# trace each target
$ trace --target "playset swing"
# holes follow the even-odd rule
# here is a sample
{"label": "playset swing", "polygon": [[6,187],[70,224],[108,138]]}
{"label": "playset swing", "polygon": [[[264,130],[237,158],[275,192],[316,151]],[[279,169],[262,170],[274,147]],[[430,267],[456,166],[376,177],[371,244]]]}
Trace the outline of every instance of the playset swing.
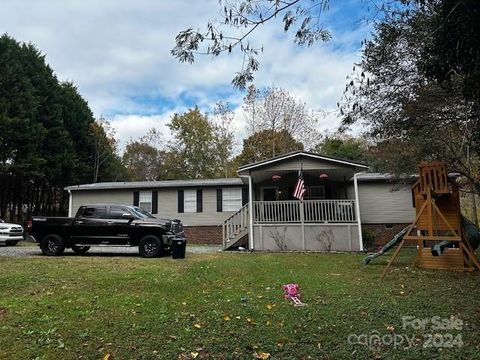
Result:
{"label": "playset swing", "polygon": [[371,260],[398,244],[397,248],[382,273],[383,278],[397,257],[403,246],[408,242],[414,242],[417,246],[417,255],[414,263],[421,268],[463,271],[472,271],[476,269],[480,270],[480,265],[475,254],[475,250],[480,243],[480,234],[475,226],[461,215],[460,208],[459,187],[455,182],[449,179],[445,162],[433,162],[431,163],[422,163],[418,166],[419,177],[412,187],[412,192],[416,213],[416,217],[413,223],[399,233],[377,253],[368,256],[363,260],[367,264]]}

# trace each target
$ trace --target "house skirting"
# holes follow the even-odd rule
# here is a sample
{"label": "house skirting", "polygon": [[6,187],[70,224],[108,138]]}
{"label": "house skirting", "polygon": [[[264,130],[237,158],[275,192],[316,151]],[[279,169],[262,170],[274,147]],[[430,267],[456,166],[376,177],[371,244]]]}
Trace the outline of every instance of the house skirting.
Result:
{"label": "house skirting", "polygon": [[356,223],[334,224],[313,224],[305,223],[303,229],[304,235],[302,239],[302,224],[255,224],[253,227],[254,239],[254,250],[267,251],[359,251],[358,225]]}
{"label": "house skirting", "polygon": [[187,238],[187,242],[191,244],[222,244],[222,226],[185,226],[184,228],[185,234]]}
{"label": "house skirting", "polygon": [[[399,232],[411,223],[396,223],[394,224],[362,224],[363,238],[364,242],[364,246],[366,250],[372,250],[377,247],[381,247],[385,245],[389,241]],[[372,243],[368,244],[365,234],[367,231],[373,237],[374,241],[373,245]]]}

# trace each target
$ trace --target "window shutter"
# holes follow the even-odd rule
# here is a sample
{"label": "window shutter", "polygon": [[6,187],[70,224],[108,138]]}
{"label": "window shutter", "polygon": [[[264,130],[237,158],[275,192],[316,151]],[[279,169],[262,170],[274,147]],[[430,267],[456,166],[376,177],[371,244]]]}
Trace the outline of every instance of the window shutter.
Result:
{"label": "window shutter", "polygon": [[184,211],[184,191],[182,190],[178,190],[178,213],[183,213]]}
{"label": "window shutter", "polygon": [[223,211],[222,207],[223,195],[222,189],[217,189],[217,212],[221,212]]}
{"label": "window shutter", "polygon": [[197,204],[197,212],[202,212],[203,210],[203,193],[202,189],[197,189],[197,198],[196,196]]}
{"label": "window shutter", "polygon": [[158,214],[158,191],[152,191],[152,214]]}
{"label": "window shutter", "polygon": [[242,187],[242,206],[243,206],[248,203],[249,199],[248,201],[248,188],[244,187],[243,189]]}
{"label": "window shutter", "polygon": [[137,191],[136,190],[133,194],[133,205],[135,206],[139,206],[139,192]]}

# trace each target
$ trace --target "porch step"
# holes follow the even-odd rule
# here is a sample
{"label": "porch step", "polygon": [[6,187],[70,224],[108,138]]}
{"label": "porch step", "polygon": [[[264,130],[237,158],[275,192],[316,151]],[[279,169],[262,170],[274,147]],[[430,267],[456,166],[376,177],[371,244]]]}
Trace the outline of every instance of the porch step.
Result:
{"label": "porch step", "polygon": [[248,236],[248,228],[245,228],[245,229],[237,234],[233,237],[225,241],[224,248],[223,250],[227,250],[237,245],[241,240],[247,236]]}

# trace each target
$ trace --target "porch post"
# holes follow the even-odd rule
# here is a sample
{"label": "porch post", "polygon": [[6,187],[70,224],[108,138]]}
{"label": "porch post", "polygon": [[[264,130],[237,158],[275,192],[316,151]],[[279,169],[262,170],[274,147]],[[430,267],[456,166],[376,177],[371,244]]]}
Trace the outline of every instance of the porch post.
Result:
{"label": "porch post", "polygon": [[254,246],[253,221],[253,184],[252,179],[250,174],[248,175],[249,185],[249,248],[250,250],[254,250]]}
{"label": "porch post", "polygon": [[73,209],[72,193],[71,190],[68,190],[69,198],[69,204],[68,213],[68,217],[73,217],[73,213],[72,215]]}
{"label": "porch post", "polygon": [[354,173],[354,182],[355,202],[355,209],[357,220],[358,233],[359,241],[359,245],[360,251],[363,251],[364,249],[363,243],[362,228],[360,212],[359,196],[358,187],[358,183],[357,176],[361,174],[366,173],[364,172]]}
{"label": "porch post", "polygon": [[306,249],[305,232],[304,223],[305,219],[304,208],[304,203],[302,199],[300,202],[300,210],[301,228],[302,244],[304,252]]}
{"label": "porch post", "polygon": [[254,250],[254,245],[253,224],[253,200],[254,202],[253,195],[253,183],[252,178],[250,173],[250,171],[248,175],[238,175],[242,178],[248,178],[248,212],[248,230],[249,228],[248,235],[248,244],[249,250]]}

